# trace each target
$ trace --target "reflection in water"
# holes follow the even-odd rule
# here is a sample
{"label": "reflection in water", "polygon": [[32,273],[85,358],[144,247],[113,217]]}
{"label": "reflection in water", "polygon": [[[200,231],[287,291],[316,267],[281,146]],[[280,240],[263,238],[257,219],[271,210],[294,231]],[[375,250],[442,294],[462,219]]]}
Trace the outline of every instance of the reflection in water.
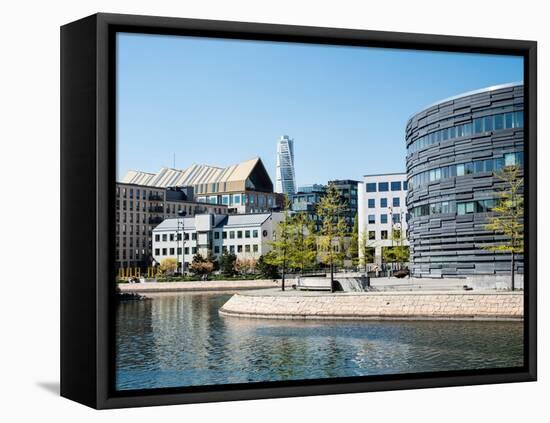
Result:
{"label": "reflection in water", "polygon": [[217,311],[230,298],[231,294],[164,294],[146,301],[119,303],[117,314],[117,389],[121,390],[218,384],[385,374],[523,366],[523,324],[519,322],[398,321],[314,321],[247,319],[220,316]]}

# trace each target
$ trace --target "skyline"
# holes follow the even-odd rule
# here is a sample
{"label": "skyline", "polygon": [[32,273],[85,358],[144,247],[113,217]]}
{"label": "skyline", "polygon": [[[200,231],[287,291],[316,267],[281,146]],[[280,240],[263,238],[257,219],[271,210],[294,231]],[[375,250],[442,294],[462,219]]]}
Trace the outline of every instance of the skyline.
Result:
{"label": "skyline", "polygon": [[181,169],[196,163],[223,167],[260,156],[274,184],[277,140],[285,133],[294,139],[296,180],[298,186],[338,179],[359,179],[366,174],[404,172],[405,126],[409,117],[431,104],[442,99],[490,86],[523,80],[523,58],[509,56],[411,51],[374,48],[312,45],[251,41],[206,39],[190,37],[119,34],[117,40],[117,180],[130,169],[156,173],[162,167],[173,167],[173,155],[176,154],[176,168]]}

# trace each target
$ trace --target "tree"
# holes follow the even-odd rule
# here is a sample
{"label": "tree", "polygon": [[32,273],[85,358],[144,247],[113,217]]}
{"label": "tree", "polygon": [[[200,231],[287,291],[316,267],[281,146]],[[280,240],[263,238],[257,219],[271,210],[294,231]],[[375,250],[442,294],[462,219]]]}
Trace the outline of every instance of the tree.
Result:
{"label": "tree", "polygon": [[162,275],[169,275],[173,274],[176,270],[177,266],[177,261],[175,258],[171,257],[167,257],[161,261],[159,268],[159,270]]}
{"label": "tree", "polygon": [[279,271],[278,270],[278,266],[270,264],[269,256],[273,253],[269,251],[267,254],[259,257],[257,265],[257,268],[261,276],[267,279],[276,279],[280,277]]}
{"label": "tree", "polygon": [[400,270],[403,264],[404,263],[409,261],[409,247],[404,244],[406,240],[401,229],[392,228],[391,235],[392,247],[388,247],[383,250],[384,260],[390,263],[397,263]]}
{"label": "tree", "polygon": [[492,251],[501,252],[509,252],[511,256],[511,289],[515,290],[515,255],[524,253],[524,226],[523,222],[524,214],[523,180],[521,168],[517,166],[507,166],[501,171],[494,174],[502,183],[502,189],[499,193],[496,205],[492,209],[492,215],[488,217],[488,222],[485,228],[505,236],[505,240],[499,245],[484,246],[484,248]]}
{"label": "tree", "polygon": [[374,259],[373,254],[373,243],[369,240],[368,235],[368,229],[367,225],[365,225],[361,234],[358,246],[359,254],[359,265],[364,267],[364,273],[367,273],[367,267],[368,263],[372,263]]}
{"label": "tree", "polygon": [[257,260],[253,258],[237,258],[234,265],[235,271],[241,274],[250,274],[255,272],[257,263]]}
{"label": "tree", "polygon": [[234,275],[235,271],[235,263],[237,258],[235,254],[227,252],[225,249],[219,259],[219,263],[221,272],[224,276],[230,277]]}
{"label": "tree", "polygon": [[206,276],[214,270],[214,266],[213,262],[205,258],[198,252],[193,258],[190,268],[191,272],[197,275],[202,276]]}
{"label": "tree", "polygon": [[319,244],[321,248],[321,260],[330,266],[330,270],[331,292],[334,292],[334,265],[340,261],[343,257],[343,249],[338,247],[338,243],[342,241],[347,231],[347,226],[342,215],[347,206],[341,201],[341,197],[333,184],[329,184],[326,195],[322,197],[317,205],[317,212],[322,223],[319,239]]}
{"label": "tree", "polygon": [[303,273],[305,269],[315,264],[316,254],[316,239],[314,222],[304,213],[297,213],[291,218],[290,239],[292,247],[290,253],[290,261],[293,267],[300,269],[300,272]]}
{"label": "tree", "polygon": [[285,278],[287,270],[291,261],[291,254],[293,246],[291,217],[289,211],[289,202],[287,197],[285,197],[283,211],[283,219],[277,224],[275,232],[274,240],[269,243],[271,247],[271,254],[266,255],[265,258],[266,263],[277,266],[281,271],[281,288],[283,292],[285,289]]}
{"label": "tree", "polygon": [[356,214],[354,219],[354,223],[350,239],[350,244],[347,252],[348,256],[351,260],[354,266],[358,265],[360,261],[359,256],[360,247],[359,242],[358,216],[358,214]]}

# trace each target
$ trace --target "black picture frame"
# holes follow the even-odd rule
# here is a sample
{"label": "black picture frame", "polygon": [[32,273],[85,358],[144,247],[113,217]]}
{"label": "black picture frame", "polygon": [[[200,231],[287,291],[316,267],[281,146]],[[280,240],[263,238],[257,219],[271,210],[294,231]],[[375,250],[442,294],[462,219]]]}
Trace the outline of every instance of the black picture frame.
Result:
{"label": "black picture frame", "polygon": [[[526,41],[282,25],[98,13],[61,27],[61,395],[65,397],[97,409],[345,393],[531,381],[536,380],[537,370],[537,273],[536,255],[537,233],[536,197],[537,187],[537,44],[533,41]],[[488,53],[523,56],[526,112],[525,145],[526,193],[524,322],[525,326],[524,368],[410,374],[303,381],[293,381],[120,392],[113,389],[114,343],[113,283],[109,283],[114,272],[113,243],[115,173],[116,135],[115,82],[115,34],[122,31],[155,34],[187,35],[223,38],[458,52]]]}

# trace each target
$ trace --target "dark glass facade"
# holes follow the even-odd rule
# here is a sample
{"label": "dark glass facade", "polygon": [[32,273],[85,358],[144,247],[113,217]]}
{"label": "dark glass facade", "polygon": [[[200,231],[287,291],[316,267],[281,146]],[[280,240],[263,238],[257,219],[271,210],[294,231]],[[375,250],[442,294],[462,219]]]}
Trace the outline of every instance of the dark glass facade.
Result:
{"label": "dark glass facade", "polygon": [[[510,273],[510,254],[495,253],[482,247],[502,241],[502,236],[486,229],[487,218],[495,204],[497,193],[502,187],[502,182],[494,174],[508,165],[523,166],[524,133],[523,110],[524,97],[522,84],[508,84],[458,96],[436,104],[416,114],[408,121],[406,131],[407,156],[406,160],[408,185],[407,206],[409,211],[408,234],[411,256],[411,271],[414,276],[447,277],[467,275],[495,275]],[[522,272],[522,258],[519,257],[517,271]]]}

